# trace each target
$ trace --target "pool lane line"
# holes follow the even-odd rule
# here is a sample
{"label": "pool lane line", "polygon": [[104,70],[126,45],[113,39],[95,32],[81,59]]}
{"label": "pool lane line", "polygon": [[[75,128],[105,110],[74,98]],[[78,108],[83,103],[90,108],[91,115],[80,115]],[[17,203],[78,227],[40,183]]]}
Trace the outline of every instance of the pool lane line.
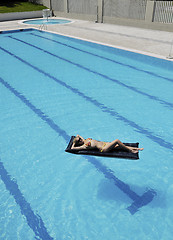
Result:
{"label": "pool lane line", "polygon": [[[130,186],[125,183],[116,177],[113,173],[113,171],[104,166],[104,165],[95,158],[91,156],[81,156],[89,162],[96,167],[96,169],[100,172],[108,179],[113,181],[115,185],[131,199],[133,200],[133,202],[127,209],[132,215],[136,213],[139,209],[140,208],[150,203],[157,194],[153,189],[149,188],[146,190],[142,196],[140,196],[130,189]],[[62,129],[47,115],[39,109],[32,104],[23,94],[19,92],[14,88],[7,82],[0,77],[0,83],[3,85],[12,93],[19,99],[28,107],[41,119],[51,127],[57,133],[62,137],[63,137],[67,144],[68,144],[70,137],[66,132],[66,131]],[[13,188],[13,183],[11,179],[7,179],[9,180],[10,189]],[[14,195],[12,194],[15,198],[15,200],[18,199],[18,195]],[[16,203],[20,205],[22,201],[16,201]],[[7,183],[5,178],[5,184],[8,188],[8,181]],[[21,196],[20,190],[19,192],[19,196]],[[15,185],[15,190],[17,186],[18,185]],[[4,170],[2,171],[6,173],[4,168]],[[45,240],[49,240],[49,238],[47,239],[43,239]],[[23,207],[23,204],[22,206],[19,207]]]}
{"label": "pool lane line", "polygon": [[129,125],[133,128],[138,132],[141,133],[147,137],[151,140],[158,144],[162,147],[164,147],[170,150],[173,150],[173,144],[169,142],[168,142],[161,138],[154,135],[153,134],[152,132],[145,129],[136,123],[130,120],[129,120],[121,115],[113,109],[108,107],[103,104],[79,91],[77,88],[73,88],[73,87],[69,85],[57,78],[42,70],[23,59],[14,54],[9,51],[5,49],[0,46],[0,49],[8,54],[13,57],[17,59],[23,63],[29,66],[35,70],[55,81],[55,82],[68,89],[79,96],[91,103],[102,110],[102,112],[105,112],[119,120]]}
{"label": "pool lane line", "polygon": [[[141,69],[131,65],[123,63],[120,62],[106,57],[102,56],[99,55],[82,49],[72,46],[68,44],[63,43],[59,41],[51,39],[47,37],[43,36],[33,33],[27,33],[30,35],[36,36],[40,38],[45,39],[49,41],[57,43],[66,47],[72,48],[73,49],[90,55],[106,60],[117,64],[123,66],[130,68],[134,70],[148,74],[155,77],[163,79],[172,83],[173,83],[173,79],[171,78],[164,77],[155,73],[145,70]],[[45,34],[53,34],[51,33],[45,32],[47,33]],[[60,36],[62,39],[62,36],[60,35],[59,34],[58,37]],[[84,42],[86,41],[82,40],[80,41],[84,41]]]}
{"label": "pool lane line", "polygon": [[36,237],[39,237],[39,239],[46,240],[53,240],[53,238],[49,235],[42,219],[38,214],[35,214],[30,205],[24,197],[20,190],[16,181],[13,177],[11,177],[5,168],[2,162],[0,160],[0,174],[1,178],[10,194],[14,197],[14,199],[19,206],[21,211],[21,214],[25,216],[28,224],[35,234]]}
{"label": "pool lane line", "polygon": [[61,60],[69,63],[73,65],[83,69],[87,71],[102,77],[111,81],[117,84],[135,92],[149,98],[150,99],[156,101],[160,104],[160,103],[166,107],[167,107],[171,110],[173,110],[173,103],[170,103],[155,96],[153,96],[142,91],[132,86],[130,86],[114,78],[112,78],[108,76],[90,69],[81,65],[77,63],[75,63],[69,60],[52,53],[39,47],[29,43],[17,38],[10,36],[8,36],[8,37],[24,44],[32,47],[38,50],[48,54]]}

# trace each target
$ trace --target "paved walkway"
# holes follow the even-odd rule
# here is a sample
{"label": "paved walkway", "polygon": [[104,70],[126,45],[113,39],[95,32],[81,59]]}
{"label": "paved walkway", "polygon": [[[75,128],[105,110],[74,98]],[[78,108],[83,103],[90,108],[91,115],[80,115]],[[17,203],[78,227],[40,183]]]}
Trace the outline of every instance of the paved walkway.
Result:
{"label": "paved walkway", "polygon": [[[72,20],[73,22],[69,24],[61,25],[48,25],[47,30],[67,35],[89,40],[98,42],[118,47],[148,54],[164,58],[168,57],[170,53],[171,47],[173,40],[173,32],[170,32],[154,30],[123,26],[110,24],[105,24],[91,22],[87,21],[77,20]],[[19,23],[21,21],[7,21],[5,22],[0,22],[0,31],[22,28],[31,28],[33,25],[26,25]],[[35,28],[39,28],[39,26],[34,25]],[[173,57],[173,48],[171,54]]]}

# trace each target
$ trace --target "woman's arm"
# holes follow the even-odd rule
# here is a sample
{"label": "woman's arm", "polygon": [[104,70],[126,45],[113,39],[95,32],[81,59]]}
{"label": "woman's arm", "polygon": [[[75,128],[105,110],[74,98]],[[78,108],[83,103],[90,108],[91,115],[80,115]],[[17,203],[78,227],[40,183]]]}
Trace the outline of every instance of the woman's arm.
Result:
{"label": "woman's arm", "polygon": [[78,135],[76,135],[76,137],[80,137],[83,141],[85,140],[82,136]]}
{"label": "woman's arm", "polygon": [[71,149],[78,150],[82,150],[87,148],[88,147],[84,144],[81,146],[75,147],[75,143],[73,143]]}

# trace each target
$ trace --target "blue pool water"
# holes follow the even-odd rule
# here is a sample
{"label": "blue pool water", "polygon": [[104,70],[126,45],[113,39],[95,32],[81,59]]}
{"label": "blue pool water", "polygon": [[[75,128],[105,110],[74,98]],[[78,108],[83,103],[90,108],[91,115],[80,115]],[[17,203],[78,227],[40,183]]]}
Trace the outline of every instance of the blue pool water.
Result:
{"label": "blue pool water", "polygon": [[[35,30],[3,32],[0,36],[0,176],[0,203],[1,207],[0,216],[0,239],[6,240],[21,239],[29,240],[33,239],[80,240],[168,240],[172,240],[173,208],[172,200],[173,196],[173,129],[172,125],[173,113],[173,96],[172,92],[173,80],[173,63],[168,61],[159,59],[62,36]],[[76,134],[101,140],[108,141],[118,138],[125,142],[140,142],[140,146],[144,148],[139,160],[131,160],[73,155],[64,151],[72,135]]]}
{"label": "blue pool water", "polygon": [[51,19],[47,18],[49,19],[44,19],[30,20],[25,21],[22,23],[29,24],[39,25],[43,24],[47,25],[58,24],[63,24],[70,23],[71,21],[63,19]]}

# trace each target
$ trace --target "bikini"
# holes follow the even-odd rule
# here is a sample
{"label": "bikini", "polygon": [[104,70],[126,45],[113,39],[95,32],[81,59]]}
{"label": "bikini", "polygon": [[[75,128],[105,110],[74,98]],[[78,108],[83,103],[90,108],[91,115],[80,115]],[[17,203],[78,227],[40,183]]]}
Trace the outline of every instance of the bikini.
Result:
{"label": "bikini", "polygon": [[[91,142],[92,138],[88,138],[89,141],[85,144],[88,148],[89,147],[91,146]],[[106,145],[106,143],[104,143],[100,151],[101,152],[103,152],[104,148]]]}
{"label": "bikini", "polygon": [[100,151],[101,152],[103,152],[104,148],[106,145],[106,143],[104,143]]}
{"label": "bikini", "polygon": [[91,146],[91,142],[92,138],[88,138],[89,141],[85,144],[88,148],[89,147]]}

